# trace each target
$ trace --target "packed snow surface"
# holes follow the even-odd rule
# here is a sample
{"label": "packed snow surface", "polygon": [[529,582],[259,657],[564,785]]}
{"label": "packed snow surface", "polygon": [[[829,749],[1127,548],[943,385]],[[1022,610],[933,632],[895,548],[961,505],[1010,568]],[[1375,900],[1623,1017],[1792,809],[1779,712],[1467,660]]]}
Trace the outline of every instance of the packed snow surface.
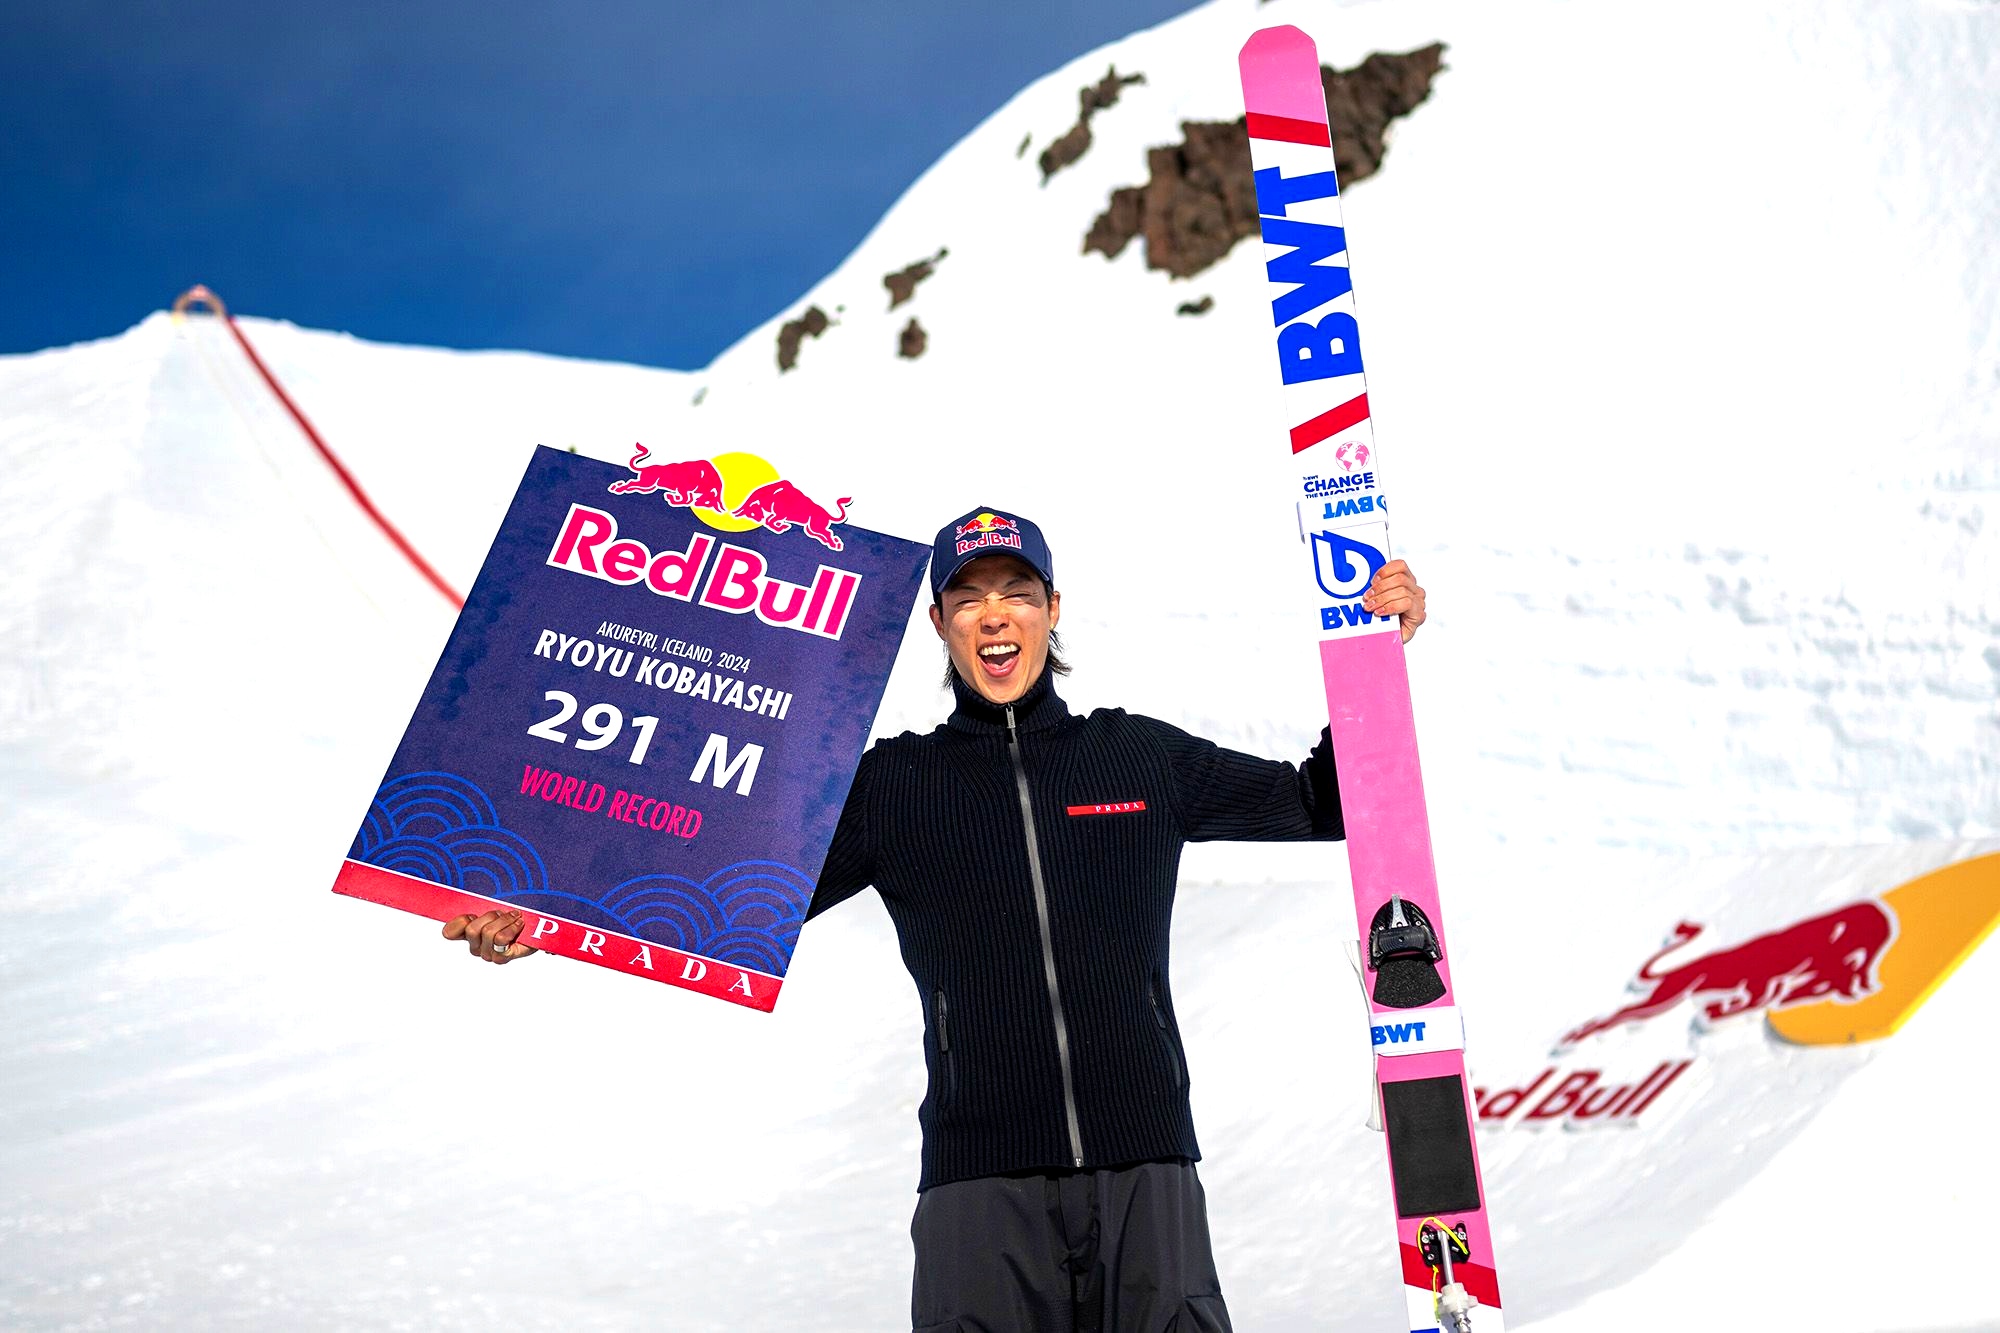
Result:
{"label": "packed snow surface", "polygon": [[[1243,461],[1276,435],[1256,245],[1187,281],[1078,252],[1091,220],[1184,120],[1238,115],[1234,51],[1256,25],[1299,23],[1335,66],[1443,40],[1448,67],[1345,207],[1397,536],[1432,598],[1410,665],[1475,1081],[1494,1088],[1533,1078],[1558,1034],[1621,1003],[1623,985],[1681,919],[1741,941],[2000,847],[2000,559],[1985,527],[1999,484],[2000,7],[1949,0],[1615,6],[1215,1],[1034,83],[934,165],[834,274],[697,373],[393,347],[251,319],[249,334],[390,516],[463,589],[536,442],[625,462],[636,438],[686,458],[742,448],[773,458],[810,493],[855,495],[854,521],[919,539],[973,503],[1025,510],[1054,541],[1078,708],[1119,704],[1254,752],[1296,758],[1318,729],[1320,683],[1275,571],[1298,555],[1291,518],[1245,484]],[[210,319],[152,318],[108,341],[0,360],[0,513],[14,539],[0,602],[0,841],[12,870],[0,892],[0,1324],[23,1327],[893,1329],[906,1320],[921,1015],[872,895],[813,923],[771,1017],[557,960],[475,968],[420,921],[325,892],[450,623],[450,612],[358,516]],[[1631,1126],[1482,1132],[1510,1326],[1564,1330],[1789,1324],[1823,1330],[2000,1328],[2000,1301],[1951,1258],[2000,1188],[1990,1137],[1990,1022],[2000,985],[1989,947],[1890,1040],[1849,1048],[1783,1046],[1752,1016],[1697,1030],[1685,1009],[1562,1056],[1623,1076],[1689,1058],[1688,1073]],[[1363,1128],[1367,1045],[1338,941],[1352,931],[1341,856],[1323,847],[1191,848],[1176,928],[1175,975],[1224,1290],[1244,1330],[1391,1329],[1401,1317],[1379,1138]],[[929,727],[946,709],[927,625],[915,623],[876,730]],[[1077,90],[1112,66],[1147,76],[1094,118],[1089,153],[1042,185],[1034,153],[1074,121]],[[814,303],[834,320],[780,376],[776,327]],[[938,271],[892,314],[881,278],[944,247]],[[912,314],[929,334],[921,359],[895,355]]]}

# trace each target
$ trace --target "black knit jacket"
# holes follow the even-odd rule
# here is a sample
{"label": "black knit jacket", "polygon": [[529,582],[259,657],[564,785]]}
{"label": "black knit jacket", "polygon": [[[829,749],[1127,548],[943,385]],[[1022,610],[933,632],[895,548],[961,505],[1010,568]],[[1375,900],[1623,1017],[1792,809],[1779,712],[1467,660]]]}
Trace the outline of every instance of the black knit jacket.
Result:
{"label": "black knit jacket", "polygon": [[1104,1168],[1157,1159],[1200,1159],[1188,1102],[1188,1074],[1168,984],[1169,929],[1181,849],[1187,841],[1340,838],[1342,829],[1332,751],[1324,734],[1302,767],[1229,751],[1163,722],[1113,709],[1073,716],[1044,675],[1010,710],[992,706],[959,682],[956,709],[937,730],[881,740],[862,757],[811,906],[809,918],[874,884],[887,906],[924,1006],[928,1093],[918,1112],[923,1134],[920,1190],[952,1181],[1019,1171]]}

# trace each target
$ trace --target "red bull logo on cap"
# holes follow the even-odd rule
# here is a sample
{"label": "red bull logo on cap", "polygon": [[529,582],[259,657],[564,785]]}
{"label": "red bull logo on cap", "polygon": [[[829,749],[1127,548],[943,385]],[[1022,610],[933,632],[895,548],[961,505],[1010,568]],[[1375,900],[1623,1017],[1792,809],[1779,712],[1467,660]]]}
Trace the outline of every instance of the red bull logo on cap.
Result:
{"label": "red bull logo on cap", "polygon": [[990,547],[1021,549],[1022,541],[1018,522],[1006,516],[990,512],[982,512],[955,529],[955,552],[960,555]]}

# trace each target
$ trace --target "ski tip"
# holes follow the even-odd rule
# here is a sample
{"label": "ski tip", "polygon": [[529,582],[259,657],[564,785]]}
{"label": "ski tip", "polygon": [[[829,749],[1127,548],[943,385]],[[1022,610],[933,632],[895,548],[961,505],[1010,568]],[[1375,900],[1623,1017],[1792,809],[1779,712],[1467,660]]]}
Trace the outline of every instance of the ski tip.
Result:
{"label": "ski tip", "polygon": [[1311,37],[1294,25],[1278,25],[1261,29],[1252,33],[1240,50],[1239,63],[1247,76],[1252,59],[1291,62],[1302,58],[1317,63],[1316,47]]}
{"label": "ski tip", "polygon": [[1315,43],[1305,32],[1288,24],[1254,31],[1239,51],[1239,69],[1247,111],[1254,115],[1275,116],[1289,120],[1326,121],[1326,112]]}

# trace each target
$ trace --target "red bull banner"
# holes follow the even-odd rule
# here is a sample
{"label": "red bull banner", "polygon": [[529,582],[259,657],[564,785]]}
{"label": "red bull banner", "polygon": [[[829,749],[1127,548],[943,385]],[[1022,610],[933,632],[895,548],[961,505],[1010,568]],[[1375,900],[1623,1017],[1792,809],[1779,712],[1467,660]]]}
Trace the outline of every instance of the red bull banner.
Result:
{"label": "red bull banner", "polygon": [[335,891],[439,920],[501,907],[523,912],[525,944],[768,1012],[774,1006],[843,803],[914,604],[929,547],[846,524],[847,496],[826,508],[785,478],[762,477],[732,506],[728,484],[752,455],[655,463],[643,447],[625,468],[543,447],[538,449],[333,885]]}
{"label": "red bull banner", "polygon": [[1767,1041],[1789,1046],[1850,1048],[1892,1036],[1906,1024],[2000,925],[2000,852],[1987,852],[1931,870],[1892,888],[1793,921],[1718,942],[1710,926],[1684,920],[1673,927],[1659,950],[1637,967],[1627,1001],[1561,1033],[1548,1062],[1533,1074],[1474,1086],[1479,1122],[1505,1127],[1561,1126],[1569,1130],[1635,1124],[1654,1107],[1685,1096],[1701,1076],[1684,1081],[1707,1035],[1761,1019]]}

